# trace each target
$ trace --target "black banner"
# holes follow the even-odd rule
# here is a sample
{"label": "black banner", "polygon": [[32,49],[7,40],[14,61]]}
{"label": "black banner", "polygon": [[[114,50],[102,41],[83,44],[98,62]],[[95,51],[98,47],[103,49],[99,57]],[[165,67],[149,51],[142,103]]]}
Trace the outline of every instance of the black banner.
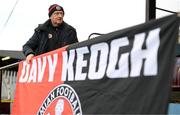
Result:
{"label": "black banner", "polygon": [[69,46],[65,52],[63,52],[63,60],[62,81],[74,88],[80,100],[82,110],[82,114],[151,114],[162,114],[167,113],[168,107],[168,103],[170,96],[171,86],[171,82],[173,74],[173,70],[175,59],[175,46],[178,35],[179,21],[180,20],[176,15],[172,15],[157,20],[153,20],[147,23],[106,34],[87,41]]}

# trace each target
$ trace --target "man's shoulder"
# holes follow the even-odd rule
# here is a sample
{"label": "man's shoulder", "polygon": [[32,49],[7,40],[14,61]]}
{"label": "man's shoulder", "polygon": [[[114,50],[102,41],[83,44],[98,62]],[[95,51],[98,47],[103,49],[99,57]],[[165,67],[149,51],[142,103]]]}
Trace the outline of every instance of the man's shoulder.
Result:
{"label": "man's shoulder", "polygon": [[49,23],[48,19],[45,23],[39,24],[38,25],[35,29],[35,31],[39,32],[44,31],[48,30],[47,29],[47,26]]}
{"label": "man's shoulder", "polygon": [[36,32],[39,32],[43,30],[43,28],[42,30],[43,24],[38,24],[38,25],[35,29]]}
{"label": "man's shoulder", "polygon": [[71,30],[76,31],[76,29],[72,26],[69,24],[65,22],[64,21],[64,26],[67,30]]}

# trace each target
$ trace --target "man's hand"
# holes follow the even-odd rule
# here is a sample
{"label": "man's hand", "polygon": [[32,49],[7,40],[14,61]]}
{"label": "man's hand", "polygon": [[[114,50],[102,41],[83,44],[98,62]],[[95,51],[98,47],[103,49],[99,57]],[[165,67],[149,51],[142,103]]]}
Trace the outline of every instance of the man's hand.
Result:
{"label": "man's hand", "polygon": [[26,61],[29,65],[30,62],[34,56],[34,54],[30,54],[26,57]]}

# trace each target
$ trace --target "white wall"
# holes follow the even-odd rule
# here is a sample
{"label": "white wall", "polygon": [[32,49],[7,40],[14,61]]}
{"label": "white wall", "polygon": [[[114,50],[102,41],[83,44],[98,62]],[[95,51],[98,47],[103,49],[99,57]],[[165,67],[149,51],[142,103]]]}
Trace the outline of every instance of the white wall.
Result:
{"label": "white wall", "polygon": [[30,38],[33,33],[35,27],[40,23],[42,23],[48,19],[48,9],[51,4],[57,3],[63,6],[65,11],[65,16],[64,20],[68,23],[75,27],[77,31],[79,41],[83,41],[87,39],[90,34],[94,32],[103,33],[107,33],[135,25],[145,22],[145,0],[135,0],[137,1],[131,0],[19,0],[19,1],[13,13],[6,26],[4,28],[4,24],[14,5],[17,0],[9,0],[0,1],[0,50],[21,50],[24,43]]}
{"label": "white wall", "polygon": [[[156,7],[168,10],[175,12],[180,12],[180,0],[156,0]],[[156,12],[156,17],[159,18],[167,15],[171,15],[172,13],[167,12],[160,10],[157,9]]]}

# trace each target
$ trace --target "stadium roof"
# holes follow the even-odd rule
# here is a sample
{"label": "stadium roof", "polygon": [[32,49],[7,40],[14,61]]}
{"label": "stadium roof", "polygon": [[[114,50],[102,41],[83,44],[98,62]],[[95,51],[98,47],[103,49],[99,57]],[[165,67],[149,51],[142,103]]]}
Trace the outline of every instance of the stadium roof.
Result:
{"label": "stadium roof", "polygon": [[23,60],[21,59],[25,59],[25,57],[23,53],[21,52],[23,51],[16,51],[4,50],[0,50],[0,57],[7,57],[7,56],[11,58]]}

